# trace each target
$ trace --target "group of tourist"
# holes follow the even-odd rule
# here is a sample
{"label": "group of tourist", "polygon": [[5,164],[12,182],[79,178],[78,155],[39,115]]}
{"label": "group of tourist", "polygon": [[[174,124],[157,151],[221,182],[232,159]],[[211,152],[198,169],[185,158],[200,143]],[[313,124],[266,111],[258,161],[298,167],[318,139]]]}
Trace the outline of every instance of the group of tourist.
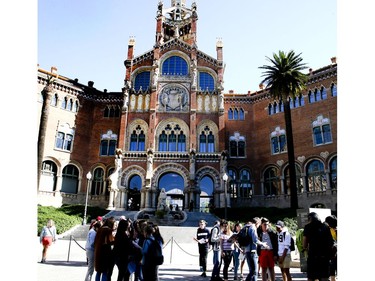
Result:
{"label": "group of tourist", "polygon": [[134,275],[133,281],[138,281],[147,280],[154,281],[158,280],[158,265],[154,263],[152,259],[147,258],[150,249],[151,241],[156,241],[162,249],[164,241],[160,233],[158,226],[145,220],[137,220],[133,222],[129,219],[122,217],[117,222],[114,217],[110,217],[103,220],[97,219],[92,225],[87,237],[86,246],[86,252],[88,263],[88,268],[85,281],[90,281],[95,270],[96,272],[95,281],[110,281],[111,279],[114,266],[116,265],[118,269],[117,281],[128,281],[133,273]]}
{"label": "group of tourist", "polygon": [[[275,264],[280,267],[283,281],[292,281],[290,272],[292,239],[289,231],[282,220],[276,222],[274,229],[268,219],[255,217],[244,225],[236,222],[232,227],[231,222],[223,219],[217,221],[210,231],[205,220],[200,220],[195,239],[198,243],[199,257],[199,264],[202,277],[207,277],[207,257],[211,246],[213,251],[213,268],[210,281],[221,280],[220,274],[227,281],[230,264],[233,263],[234,280],[256,281],[259,275],[265,281],[275,281]],[[111,281],[114,265],[118,268],[117,281],[128,281],[133,273],[134,275],[133,281],[158,281],[158,266],[147,257],[153,241],[157,241],[161,250],[164,241],[158,226],[146,220],[137,220],[133,222],[123,216],[117,222],[113,216],[105,219],[99,217],[91,223],[86,242],[86,253],[88,267],[85,281],[91,281],[94,271],[96,271],[95,281]],[[300,250],[300,254],[307,256],[307,275],[308,281],[313,281],[317,279],[321,281],[335,281],[337,272],[337,218],[333,215],[326,217],[323,223],[315,212],[310,212],[308,216],[308,222],[303,229]],[[39,241],[43,244],[42,263],[46,262],[47,251],[49,247],[56,239],[56,229],[52,220],[48,220],[47,225],[42,228]],[[246,234],[250,239],[250,243],[245,245],[240,243],[241,229],[246,229]],[[246,261],[248,268],[248,275],[244,280],[243,267]]]}
{"label": "group of tourist", "polygon": [[[91,222],[87,236],[85,247],[88,268],[84,281],[91,281],[95,271],[95,281],[111,281],[114,267],[117,266],[118,272],[117,281],[129,281],[132,274],[134,274],[133,281],[158,281],[158,266],[150,256],[153,247],[151,246],[154,242],[158,243],[161,252],[164,242],[157,225],[145,220],[137,220],[133,222],[123,216],[117,222],[114,217],[105,218],[99,217]],[[46,263],[47,251],[49,247],[56,239],[56,229],[52,220],[48,220],[47,225],[43,227],[40,236],[40,241],[43,246],[42,258],[41,263]]]}
{"label": "group of tourist", "polygon": [[[256,281],[259,275],[265,281],[275,281],[275,265],[279,265],[283,281],[291,281],[290,267],[292,262],[291,255],[292,237],[284,222],[280,220],[272,228],[270,221],[266,218],[255,217],[243,226],[239,222],[233,225],[227,220],[216,221],[211,230],[207,229],[206,221],[200,220],[195,239],[198,243],[199,257],[199,264],[202,277],[207,277],[207,260],[208,252],[211,245],[213,253],[213,267],[210,281],[222,280],[228,281],[228,272],[230,264],[233,263],[234,280]],[[328,216],[323,223],[315,212],[311,212],[308,216],[308,222],[303,230],[303,248],[302,253],[307,253],[307,276],[309,281],[318,280],[323,281],[336,280],[337,260],[337,220],[335,216]],[[245,228],[250,242],[244,247],[239,241],[240,230]],[[243,275],[243,267],[246,260],[249,272],[245,279]],[[219,277],[222,273],[223,279]]]}

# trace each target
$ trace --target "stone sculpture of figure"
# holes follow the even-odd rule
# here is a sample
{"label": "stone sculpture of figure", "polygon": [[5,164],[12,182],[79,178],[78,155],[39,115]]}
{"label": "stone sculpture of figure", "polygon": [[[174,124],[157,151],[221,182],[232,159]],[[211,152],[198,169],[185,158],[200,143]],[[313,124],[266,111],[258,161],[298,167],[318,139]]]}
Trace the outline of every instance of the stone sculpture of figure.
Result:
{"label": "stone sculpture of figure", "polygon": [[219,95],[219,110],[224,110],[224,94],[220,92]]}
{"label": "stone sculpture of figure", "polygon": [[228,153],[225,149],[223,152],[222,150],[220,164],[220,170],[222,171],[220,171],[223,176],[224,172],[225,174],[227,170],[227,161]]}
{"label": "stone sculpture of figure", "polygon": [[196,150],[192,149],[190,151],[190,173],[191,179],[194,179],[195,177],[195,162],[196,158],[195,151]]}
{"label": "stone sculpture of figure", "polygon": [[147,153],[147,172],[152,172],[153,168],[153,152],[150,148]]}
{"label": "stone sculpture of figure", "polygon": [[110,193],[109,200],[109,208],[116,207],[117,203],[117,197],[119,190],[118,185],[119,177],[121,173],[122,165],[122,157],[123,159],[122,150],[120,149],[116,149],[115,164],[115,169],[113,173],[109,176],[109,189]]}
{"label": "stone sculpture of figure", "polygon": [[165,188],[162,188],[159,195],[158,201],[158,205],[157,209],[160,210],[166,210],[167,208],[166,202],[167,196],[166,191],[165,193]]}

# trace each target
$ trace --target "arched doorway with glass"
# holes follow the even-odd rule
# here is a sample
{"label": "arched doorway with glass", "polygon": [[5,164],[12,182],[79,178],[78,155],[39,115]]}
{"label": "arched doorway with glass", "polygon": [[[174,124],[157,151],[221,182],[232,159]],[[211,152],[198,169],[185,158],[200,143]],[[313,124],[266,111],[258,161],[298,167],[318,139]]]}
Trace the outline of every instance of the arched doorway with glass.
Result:
{"label": "arched doorway with glass", "polygon": [[200,191],[201,189],[200,198],[200,211],[203,212],[209,212],[211,208],[214,208],[214,200],[213,196],[214,186],[214,182],[212,178],[208,175],[204,175],[201,179],[199,183]]}
{"label": "arched doorway with glass", "polygon": [[56,191],[57,175],[57,170],[58,170],[57,166],[53,161],[47,160],[43,161],[42,165],[41,176],[39,186],[39,190],[44,191],[52,192]]}
{"label": "arched doorway with glass", "polygon": [[170,209],[175,210],[182,210],[185,208],[184,203],[184,178],[179,174],[175,172],[166,172],[168,173],[164,173],[159,179],[158,186],[159,193],[162,188],[164,188],[167,195],[167,199],[166,202]]}
{"label": "arched doorway with glass", "polygon": [[140,176],[138,175],[134,175],[129,178],[128,192],[128,196],[127,209],[129,210],[136,211],[140,210],[141,192],[140,192],[142,185],[142,180]]}

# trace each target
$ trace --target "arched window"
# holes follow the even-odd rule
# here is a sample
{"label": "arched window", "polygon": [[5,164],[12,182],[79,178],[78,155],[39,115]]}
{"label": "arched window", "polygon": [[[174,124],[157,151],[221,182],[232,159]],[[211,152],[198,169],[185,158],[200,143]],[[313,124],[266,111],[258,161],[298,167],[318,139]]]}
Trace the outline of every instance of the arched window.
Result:
{"label": "arched window", "polygon": [[336,85],[332,83],[331,88],[331,95],[332,97],[336,97],[337,95],[337,86]]}
{"label": "arched window", "polygon": [[56,173],[57,175],[57,165],[53,162],[49,160],[45,160],[47,161],[43,161],[42,166],[40,181],[39,186],[39,190],[43,191],[52,192],[56,190],[56,186],[57,178]]}
{"label": "arched window", "polygon": [[58,95],[55,93],[53,96],[52,100],[51,98],[51,103],[49,103],[53,106],[57,106],[58,100]]}
{"label": "arched window", "polygon": [[337,189],[337,157],[335,157],[331,160],[330,165],[330,181],[331,189]]}
{"label": "arched window", "polygon": [[313,103],[317,100],[315,100],[315,96],[313,92],[310,90],[309,89],[308,95],[308,99],[309,103]]}
{"label": "arched window", "polygon": [[266,196],[270,196],[277,195],[278,193],[279,187],[278,189],[279,183],[279,179],[277,175],[277,171],[275,168],[271,167],[266,170],[264,174],[264,195]]}
{"label": "arched window", "polygon": [[165,132],[166,131],[162,131],[162,134],[160,134],[159,139],[159,151],[167,151],[167,136]]}
{"label": "arched window", "polygon": [[238,120],[238,110],[236,107],[234,110],[234,115],[233,119],[236,120]]}
{"label": "arched window", "polygon": [[58,129],[55,140],[55,148],[58,149],[67,151],[71,151],[73,142],[74,129],[72,128],[70,128],[69,124],[60,124],[58,128]]}
{"label": "arched window", "polygon": [[141,130],[141,126],[138,125],[131,135],[130,138],[130,145],[129,150],[132,151],[145,151],[145,135],[142,129]]}
{"label": "arched window", "polygon": [[314,94],[315,97],[315,101],[320,101],[321,99],[321,92],[317,89],[315,89]]}
{"label": "arched window", "polygon": [[327,98],[327,93],[326,89],[322,86],[320,91],[322,100],[328,99]]}
{"label": "arched window", "polygon": [[188,66],[186,61],[182,58],[178,56],[172,56],[165,60],[162,66],[162,75],[188,75]]}
{"label": "arched window", "polygon": [[252,196],[253,194],[253,186],[251,182],[251,178],[250,173],[248,170],[244,169],[245,170],[241,170],[240,174],[239,185],[239,191],[240,197],[248,198]]}
{"label": "arched window", "polygon": [[184,132],[180,132],[180,134],[178,136],[178,146],[177,150],[182,152],[185,151],[186,151],[186,136],[182,133]]}
{"label": "arched window", "polygon": [[202,152],[215,152],[215,138],[213,133],[208,126],[206,126],[199,136],[199,151]]}
{"label": "arched window", "polygon": [[271,102],[268,106],[268,114],[271,115],[273,114],[273,108]]}
{"label": "arched window", "polygon": [[274,131],[272,132],[270,136],[271,140],[271,150],[272,154],[278,154],[286,151],[287,150],[286,143],[286,133],[284,129],[280,129],[280,127],[276,127]]}
{"label": "arched window", "polygon": [[94,170],[94,174],[92,182],[91,191],[91,195],[100,195],[103,193],[104,185],[104,170],[101,168],[97,168]]}
{"label": "arched window", "polygon": [[200,206],[200,211],[207,212],[209,211],[210,207],[210,203],[212,199],[214,188],[214,182],[212,178],[210,176],[206,175],[200,180],[199,185],[201,192],[200,197],[199,208]]}
{"label": "arched window", "polygon": [[139,210],[140,208],[140,201],[141,195],[140,191],[142,187],[142,180],[140,176],[138,175],[132,175],[129,181],[128,190],[128,199],[127,206],[128,210]]}
{"label": "arched window", "polygon": [[143,92],[144,91],[148,90],[150,83],[150,71],[144,71],[140,73],[135,77],[134,87],[135,91],[137,91],[138,92],[141,88]]}
{"label": "arched window", "polygon": [[328,143],[332,143],[332,138],[330,122],[329,118],[325,118],[321,115],[319,115],[316,120],[313,121],[313,130],[314,146],[322,145]]}
{"label": "arched window", "polygon": [[215,87],[214,86],[214,78],[209,73],[205,72],[199,72],[199,89],[202,91],[207,91],[211,92],[214,91]]}
{"label": "arched window", "polygon": [[167,124],[162,132],[159,136],[159,151],[180,152],[186,152],[186,136],[183,130],[184,129],[181,129],[180,125],[171,123],[173,124]]}
{"label": "arched window", "polygon": [[78,183],[79,171],[77,167],[73,165],[69,165],[65,166],[62,172],[62,183],[61,192],[68,193],[76,194],[78,191]]}
{"label": "arched window", "polygon": [[64,97],[63,101],[62,102],[61,107],[62,109],[66,109],[68,100],[67,97]]}
{"label": "arched window", "polygon": [[107,133],[101,135],[100,152],[100,156],[110,156],[115,155],[115,151],[117,144],[117,134],[115,134],[110,130],[108,130]]}
{"label": "arched window", "polygon": [[67,106],[67,110],[72,111],[73,105],[73,100],[71,99],[69,99]]}
{"label": "arched window", "polygon": [[239,111],[239,120],[244,120],[245,118],[245,114],[244,116],[245,113],[243,109],[241,108]]}
{"label": "arched window", "polygon": [[231,107],[228,111],[228,120],[232,120],[234,119],[233,115],[234,117],[233,110]]}
{"label": "arched window", "polygon": [[228,171],[228,177],[229,175],[228,183],[229,193],[230,193],[232,198],[236,198],[240,195],[238,194],[237,181],[237,174],[235,169],[229,168]]}
{"label": "arched window", "polygon": [[322,191],[326,190],[326,183],[327,185],[326,176],[324,170],[324,166],[322,162],[318,160],[313,160],[308,164],[307,169],[307,183],[308,191],[311,192],[318,191]]}
{"label": "arched window", "polygon": [[[301,170],[299,166],[297,165],[295,165],[296,173],[296,184],[298,194],[303,192],[303,179],[301,174]],[[284,174],[284,191],[281,191],[281,193],[286,194],[291,194],[290,191],[290,175],[289,166],[285,169]]]}
{"label": "arched window", "polygon": [[244,157],[245,155],[245,149],[246,145],[245,138],[244,136],[241,136],[239,132],[235,132],[229,139],[229,155],[232,157]]}
{"label": "arched window", "polygon": [[79,105],[78,102],[79,101],[75,101],[73,106],[73,110],[71,111],[75,112],[78,112]]}

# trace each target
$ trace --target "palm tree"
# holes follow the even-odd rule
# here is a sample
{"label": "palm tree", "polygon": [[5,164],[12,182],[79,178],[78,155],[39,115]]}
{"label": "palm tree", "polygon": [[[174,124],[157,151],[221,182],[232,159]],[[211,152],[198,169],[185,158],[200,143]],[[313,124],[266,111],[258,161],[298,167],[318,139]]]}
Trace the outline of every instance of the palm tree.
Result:
{"label": "palm tree", "polygon": [[39,191],[40,177],[41,170],[42,168],[43,154],[45,142],[45,137],[47,128],[47,124],[49,113],[49,107],[51,99],[51,94],[53,90],[53,83],[56,79],[54,77],[47,75],[47,83],[43,90],[42,89],[43,102],[41,112],[39,127],[38,137],[37,158],[38,163],[37,164],[37,188]]}
{"label": "palm tree", "polygon": [[271,97],[282,102],[284,109],[284,115],[286,130],[287,146],[289,167],[290,181],[291,208],[295,210],[298,208],[298,203],[296,179],[296,174],[294,150],[292,123],[290,104],[290,99],[298,96],[305,87],[305,83],[307,82],[307,75],[302,73],[301,71],[307,68],[306,64],[302,62],[301,54],[295,55],[294,50],[287,53],[281,51],[277,54],[273,53],[273,59],[266,57],[271,64],[272,65],[264,65],[258,68],[265,70],[262,75],[263,79],[262,83],[264,83],[269,90]]}

